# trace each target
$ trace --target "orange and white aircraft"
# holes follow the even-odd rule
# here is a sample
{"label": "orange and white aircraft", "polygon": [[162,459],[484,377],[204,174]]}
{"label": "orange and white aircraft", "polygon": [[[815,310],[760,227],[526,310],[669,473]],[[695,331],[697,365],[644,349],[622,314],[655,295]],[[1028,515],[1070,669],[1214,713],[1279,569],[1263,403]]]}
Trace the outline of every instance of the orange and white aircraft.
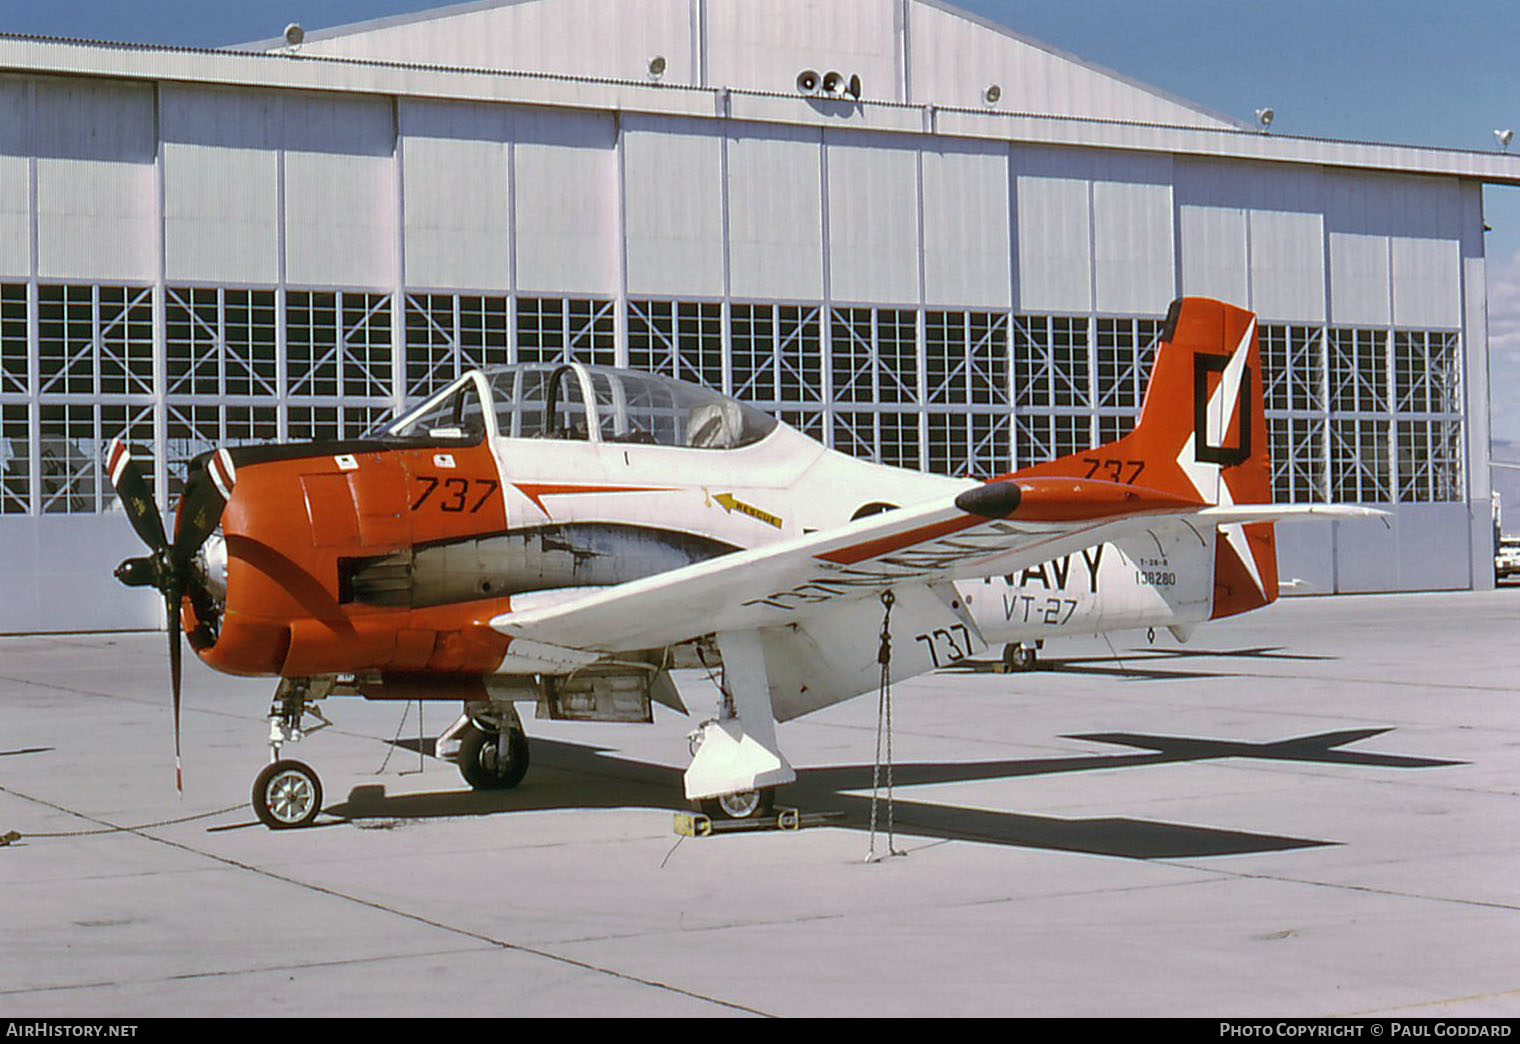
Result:
{"label": "orange and white aircraft", "polygon": [[1167,625],[1182,634],[1195,623],[1265,606],[1278,596],[1273,522],[1294,517],[1368,514],[1359,508],[1273,505],[1254,316],[1219,302],[1190,298],[1172,305],[1136,430],[1115,442],[984,482],[945,478],[850,459],[737,401],[666,377],[577,364],[507,366],[474,372],[360,441],[223,447],[192,462],[171,543],[126,447],[112,443],[108,472],[149,555],[123,562],[116,574],[125,584],[155,587],[167,598],[177,758],[179,751],[180,627],[203,662],[223,672],[280,678],[270,717],[272,762],[256,779],[252,801],[261,820],[275,829],[309,824],[322,808],[320,779],[307,765],[279,756],[317,700],[331,694],[462,702],[464,714],[441,738],[474,788],[513,787],[524,777],[530,755],[515,702],[531,700],[549,718],[650,721],[653,701],[686,710],[669,672],[679,667],[721,668],[721,706],[695,733],[685,796],[722,816],[762,815],[794,773],[777,744],[775,724],[878,688],[880,631],[890,630],[889,680],[911,677],[1001,644],[1017,650],[1048,636]]}

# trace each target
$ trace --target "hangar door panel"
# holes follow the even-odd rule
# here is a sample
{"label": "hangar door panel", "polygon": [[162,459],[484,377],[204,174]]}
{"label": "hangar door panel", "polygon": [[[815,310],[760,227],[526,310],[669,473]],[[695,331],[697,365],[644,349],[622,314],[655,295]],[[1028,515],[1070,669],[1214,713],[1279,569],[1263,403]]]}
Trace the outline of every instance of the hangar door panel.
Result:
{"label": "hangar door panel", "polygon": [[1425,239],[1396,237],[1391,240],[1391,271],[1393,291],[1393,323],[1398,326],[1457,328],[1461,325],[1460,254],[1458,241],[1453,239]]}
{"label": "hangar door panel", "polygon": [[822,244],[821,139],[819,132],[757,125],[745,127],[728,140],[729,250],[731,294],[736,298],[772,298],[811,301],[823,298]]}
{"label": "hangar door panel", "polygon": [[615,126],[611,116],[558,112],[517,114],[514,121],[513,186],[516,227],[515,259],[519,289],[552,293],[615,293],[618,286],[619,230],[617,213],[618,179]]}
{"label": "hangar door panel", "polygon": [[0,78],[0,275],[23,278],[30,274],[30,191],[29,187],[30,121],[30,90],[27,82],[19,79]]}
{"label": "hangar door panel", "polygon": [[476,106],[405,103],[401,105],[403,210],[405,234],[405,274],[408,287],[498,289],[510,286],[510,252],[509,121],[503,110]]}
{"label": "hangar door panel", "polygon": [[390,103],[373,99],[290,96],[284,99],[286,276],[289,284],[385,287],[394,284],[395,172],[393,162],[394,130]]}
{"label": "hangar door panel", "polygon": [[1324,239],[1323,220],[1320,214],[1262,210],[1252,210],[1249,216],[1252,294],[1250,307],[1264,318],[1318,322],[1325,318]]}
{"label": "hangar door panel", "polygon": [[280,96],[269,93],[162,86],[160,116],[163,154],[166,272],[170,281],[273,284],[278,278]]}
{"label": "hangar door panel", "polygon": [[1141,314],[1162,314],[1175,295],[1172,219],[1172,193],[1169,185],[1140,182],[1097,180],[1092,185],[1094,290],[1096,311]]}
{"label": "hangar door panel", "polygon": [[1018,251],[1018,309],[1031,311],[1086,312],[1092,310],[1092,270],[1089,180],[1020,174],[1017,179]]}
{"label": "hangar door panel", "polygon": [[107,81],[39,79],[35,87],[35,138],[37,145],[38,268],[43,277],[150,280],[154,277],[157,236],[154,168],[156,144],[152,87],[142,84]]}
{"label": "hangar door panel", "polygon": [[720,296],[724,293],[722,198],[722,139],[706,129],[713,121],[639,119],[631,116],[624,120],[623,143],[627,270],[628,289],[635,293]]}
{"label": "hangar door panel", "polygon": [[925,297],[929,304],[981,306],[1006,309],[1011,305],[1009,225],[1008,149],[1004,146],[946,146],[922,152],[924,212],[924,267]]}
{"label": "hangar door panel", "polygon": [[1179,209],[1182,295],[1208,297],[1244,307],[1248,306],[1246,213],[1237,208],[1183,204]]}
{"label": "hangar door panel", "polygon": [[919,299],[919,247],[917,150],[887,143],[868,143],[857,136],[826,134],[829,220],[829,274],[832,299],[844,302],[916,303]]}

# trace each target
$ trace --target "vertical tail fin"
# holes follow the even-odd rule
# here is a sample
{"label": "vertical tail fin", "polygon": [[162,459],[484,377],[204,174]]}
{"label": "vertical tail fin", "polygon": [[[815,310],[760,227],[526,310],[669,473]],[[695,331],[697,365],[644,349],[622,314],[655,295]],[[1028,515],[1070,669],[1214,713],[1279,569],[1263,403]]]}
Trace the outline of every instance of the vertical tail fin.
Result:
{"label": "vertical tail fin", "polygon": [[[1136,428],[1121,439],[1089,451],[1025,469],[1021,474],[1073,476],[1122,482],[1218,505],[1269,503],[1272,498],[1271,465],[1264,413],[1263,383],[1254,314],[1217,301],[1189,298],[1174,302],[1169,311]],[[1278,593],[1274,530],[1270,523],[1222,527],[1216,542],[1214,617],[1230,615],[1271,603]]]}

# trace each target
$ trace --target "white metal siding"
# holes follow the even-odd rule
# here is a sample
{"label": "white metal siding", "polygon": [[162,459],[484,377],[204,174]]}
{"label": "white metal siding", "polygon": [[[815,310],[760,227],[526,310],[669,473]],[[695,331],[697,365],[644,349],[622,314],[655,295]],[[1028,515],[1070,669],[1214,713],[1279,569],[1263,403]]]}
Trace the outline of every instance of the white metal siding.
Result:
{"label": "white metal siding", "polygon": [[271,93],[189,88],[167,85],[161,91],[160,131],[163,141],[166,274],[170,280],[272,284],[278,279],[278,156],[281,98]]}
{"label": "white metal siding", "polygon": [[1395,326],[1455,328],[1461,326],[1461,261],[1458,241],[1454,239],[1430,239],[1406,237],[1392,237],[1390,259],[1393,290],[1393,322]]}
{"label": "white metal siding", "polygon": [[1007,146],[940,143],[937,147],[926,147],[922,154],[924,211],[924,274],[926,302],[930,304],[967,305],[1006,308],[1010,306],[1009,154]]}
{"label": "white metal siding", "polygon": [[708,83],[791,93],[796,93],[795,79],[800,70],[832,71],[861,77],[864,98],[897,100],[898,64],[894,11],[896,4],[870,0],[765,0],[706,0],[708,68]]}
{"label": "white metal siding", "polygon": [[1172,221],[1173,210],[1170,162],[1148,159],[1144,162],[1120,161],[1132,175],[1147,175],[1144,180],[1095,180],[1092,187],[1093,252],[1095,307],[1100,312],[1164,314],[1175,293],[1175,267]]}
{"label": "white metal siding", "polygon": [[689,0],[530,0],[522,3],[394,23],[330,38],[314,33],[301,48],[306,53],[455,66],[640,79],[648,75],[648,60],[657,54],[666,58],[665,83],[694,83]]}
{"label": "white metal siding", "polygon": [[518,119],[514,151],[517,282],[520,289],[553,293],[615,293],[618,288],[619,227],[617,210],[618,182],[615,123],[611,116],[559,112],[523,115]]}
{"label": "white metal siding", "polygon": [[1184,204],[1179,207],[1179,238],[1181,258],[1181,295],[1215,298],[1241,307],[1249,305],[1247,241],[1247,223],[1245,211],[1235,208]]}
{"label": "white metal siding", "polygon": [[851,135],[831,133],[826,135],[828,172],[829,240],[829,275],[832,300],[846,302],[914,303],[919,300],[919,244],[917,149],[888,142],[871,141]]}
{"label": "white metal siding", "polygon": [[394,284],[395,228],[395,172],[393,162],[394,129],[391,107],[388,101],[364,98],[289,96],[284,102],[286,275],[290,284],[389,287]]}
{"label": "white metal siding", "polygon": [[1159,122],[1181,125],[1215,127],[1229,124],[1125,79],[968,19],[959,13],[920,3],[908,3],[910,102],[973,107],[984,106],[983,91],[994,82],[1001,88],[1001,99],[990,109]]}
{"label": "white metal siding", "polygon": [[30,272],[30,193],[29,88],[25,80],[0,77],[0,275],[25,278]]}
{"label": "white metal siding", "polygon": [[502,290],[510,286],[510,112],[501,107],[406,102],[399,109],[402,133],[405,279],[410,287]]}
{"label": "white metal siding", "polygon": [[737,298],[774,298],[811,301],[823,298],[823,268],[820,133],[812,130],[792,129],[755,124],[736,128],[735,136],[728,139],[729,255],[732,295]]}
{"label": "white metal siding", "polygon": [[724,291],[722,197],[722,138],[713,133],[717,128],[690,120],[647,121],[629,117],[624,124],[623,140],[628,286],[630,292],[669,295],[721,296]]}
{"label": "white metal siding", "polygon": [[1330,321],[1337,324],[1387,324],[1391,322],[1389,243],[1387,236],[1353,233],[1331,232],[1329,236],[1330,280]]}
{"label": "white metal siding", "polygon": [[1092,309],[1091,184],[1086,174],[1087,163],[1075,168],[1076,158],[1053,150],[1015,151],[1018,243],[1018,292],[1015,307],[1026,311],[1085,312]]}
{"label": "white metal siding", "polygon": [[1264,319],[1322,321],[1325,317],[1324,233],[1322,217],[1319,213],[1299,213],[1255,209],[1249,213],[1251,272],[1251,307]]}
{"label": "white metal siding", "polygon": [[38,251],[40,275],[50,277],[150,280],[154,277],[157,238],[154,167],[156,147],[153,92],[147,84],[110,81],[37,80],[36,101]]}

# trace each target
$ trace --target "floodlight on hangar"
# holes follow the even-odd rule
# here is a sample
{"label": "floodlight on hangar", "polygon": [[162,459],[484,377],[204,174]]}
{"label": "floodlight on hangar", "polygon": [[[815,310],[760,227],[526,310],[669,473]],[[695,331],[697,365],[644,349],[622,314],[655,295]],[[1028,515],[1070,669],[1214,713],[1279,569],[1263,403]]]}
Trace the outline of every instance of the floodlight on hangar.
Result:
{"label": "floodlight on hangar", "polygon": [[803,69],[796,77],[796,86],[800,93],[811,94],[817,91],[820,80],[819,73],[811,69]]}
{"label": "floodlight on hangar", "polygon": [[304,40],[304,29],[299,23],[289,23],[284,30],[283,37],[287,44],[293,47],[301,44]]}
{"label": "floodlight on hangar", "polygon": [[984,89],[982,96],[984,103],[990,106],[995,104],[1001,99],[1001,88],[999,84],[993,83]]}
{"label": "floodlight on hangar", "polygon": [[1275,113],[1273,109],[1269,107],[1255,110],[1255,115],[1259,124],[1263,130],[1269,128],[1275,117]]}
{"label": "floodlight on hangar", "polygon": [[667,59],[662,55],[655,55],[648,62],[648,73],[651,79],[656,80],[661,79],[667,67]]}
{"label": "floodlight on hangar", "polygon": [[1514,129],[1496,129],[1493,133],[1500,146],[1503,150],[1507,151],[1510,145],[1514,135]]}

